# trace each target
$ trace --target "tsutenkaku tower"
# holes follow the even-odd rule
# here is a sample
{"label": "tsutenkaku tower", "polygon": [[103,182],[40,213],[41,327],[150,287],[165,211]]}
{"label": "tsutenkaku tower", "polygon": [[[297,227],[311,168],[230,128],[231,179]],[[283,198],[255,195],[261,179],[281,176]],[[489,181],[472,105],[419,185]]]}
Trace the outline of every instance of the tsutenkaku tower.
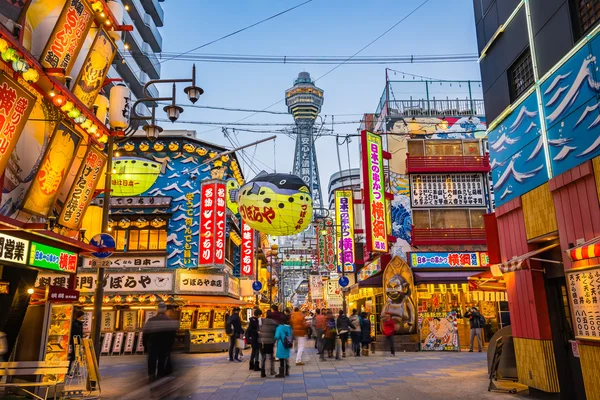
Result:
{"label": "tsutenkaku tower", "polygon": [[323,102],[323,90],[316,87],[308,72],[300,72],[297,79],[295,79],[294,86],[286,91],[286,103],[289,112],[293,115],[295,122],[294,134],[296,135],[296,143],[293,170],[294,174],[302,178],[304,182],[308,185],[312,193],[313,199],[313,205],[315,210],[323,208],[322,194],[314,142],[316,134],[315,121],[321,109]]}

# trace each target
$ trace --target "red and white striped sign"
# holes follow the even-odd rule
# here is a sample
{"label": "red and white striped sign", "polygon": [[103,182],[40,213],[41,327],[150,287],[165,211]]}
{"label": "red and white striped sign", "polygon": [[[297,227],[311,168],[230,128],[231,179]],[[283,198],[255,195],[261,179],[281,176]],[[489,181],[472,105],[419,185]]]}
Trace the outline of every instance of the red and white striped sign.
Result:
{"label": "red and white striped sign", "polygon": [[211,266],[214,264],[215,248],[215,234],[216,194],[216,183],[204,183],[201,188],[201,202],[200,225],[199,262],[199,266]]}
{"label": "red and white striped sign", "polygon": [[241,276],[253,276],[254,272],[254,231],[242,218],[242,231],[241,254]]}
{"label": "red and white striped sign", "polygon": [[226,187],[224,183],[215,183],[216,191],[215,225],[215,253],[214,264],[225,264],[225,246],[226,224]]}

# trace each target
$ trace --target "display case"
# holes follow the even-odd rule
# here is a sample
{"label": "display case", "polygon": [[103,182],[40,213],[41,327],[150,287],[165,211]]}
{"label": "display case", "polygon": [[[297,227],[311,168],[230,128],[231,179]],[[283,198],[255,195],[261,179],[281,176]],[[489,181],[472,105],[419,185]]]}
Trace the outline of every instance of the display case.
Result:
{"label": "display case", "polygon": [[[46,336],[44,342],[45,353],[44,357],[44,361],[68,361],[69,351],[69,342],[73,309],[73,304],[63,304],[49,303],[47,306],[47,312],[49,312],[46,329]],[[43,348],[41,353],[43,353]]]}
{"label": "display case", "polygon": [[228,350],[229,342],[229,337],[226,333],[225,329],[218,329],[213,329],[191,330],[185,332],[185,346],[186,352],[193,353],[218,352]]}

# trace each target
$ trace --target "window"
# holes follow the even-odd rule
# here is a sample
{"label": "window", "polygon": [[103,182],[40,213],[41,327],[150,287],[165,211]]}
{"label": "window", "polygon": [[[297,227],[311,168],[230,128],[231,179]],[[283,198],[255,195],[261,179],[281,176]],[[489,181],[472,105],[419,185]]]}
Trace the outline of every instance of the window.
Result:
{"label": "window", "polygon": [[166,230],[148,229],[143,230],[133,229],[128,230],[114,230],[113,232],[116,242],[116,250],[133,251],[156,250],[166,250],[167,240],[167,234]]}
{"label": "window", "polygon": [[231,263],[232,265],[234,262],[234,246],[235,246],[232,240],[228,238],[226,242],[225,255],[225,259]]}
{"label": "window", "polygon": [[463,155],[468,156],[480,156],[481,154],[480,149],[480,145],[479,141],[466,141],[464,142],[463,143]]}
{"label": "window", "polygon": [[485,209],[429,209],[427,210],[413,210],[413,223],[416,228],[448,229],[457,228],[484,228],[484,220],[483,216],[487,213]]}
{"label": "window", "polygon": [[123,230],[115,230],[114,233],[116,244],[116,250],[124,250],[125,246],[127,242],[127,231]]}
{"label": "window", "polygon": [[416,228],[430,228],[429,210],[413,210],[413,223]]}
{"label": "window", "polygon": [[408,143],[408,153],[412,156],[424,156],[424,144],[423,140],[409,140]]}
{"label": "window", "polygon": [[576,36],[579,38],[592,29],[600,19],[600,0],[571,0],[576,22],[574,24],[576,27]]}
{"label": "window", "polygon": [[534,84],[534,75],[530,51],[527,49],[513,64],[508,71],[509,84],[510,88],[511,101],[514,101],[529,88]]}

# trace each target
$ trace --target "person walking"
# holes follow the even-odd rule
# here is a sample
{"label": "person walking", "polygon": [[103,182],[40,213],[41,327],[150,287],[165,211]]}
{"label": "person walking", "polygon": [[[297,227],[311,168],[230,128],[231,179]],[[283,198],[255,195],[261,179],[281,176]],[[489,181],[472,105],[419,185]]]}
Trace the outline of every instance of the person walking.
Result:
{"label": "person walking", "polygon": [[391,356],[395,356],[394,338],[395,330],[395,322],[391,317],[389,313],[383,313],[383,325],[382,330],[385,337],[391,353]]}
{"label": "person walking", "polygon": [[293,333],[294,338],[297,344],[296,357],[296,365],[298,366],[305,365],[302,361],[302,355],[304,351],[307,331],[307,325],[305,317],[303,313],[299,311],[299,307],[296,307],[291,315],[291,325]]}
{"label": "person walking", "polygon": [[280,313],[278,306],[275,304],[274,304],[271,306],[272,318],[277,324],[280,324],[284,315],[281,311]]}
{"label": "person walking", "polygon": [[241,362],[243,361],[239,358],[240,353],[240,349],[236,345],[236,340],[242,338],[244,331],[242,327],[241,320],[239,315],[240,311],[240,307],[235,307],[231,316],[227,320],[227,333],[229,336],[229,361],[232,362],[234,361]]}
{"label": "person walking", "polygon": [[329,311],[326,316],[325,339],[325,347],[328,353],[328,358],[333,358],[333,352],[335,348],[335,344],[337,336],[336,321],[331,311]]}
{"label": "person walking", "polygon": [[143,331],[143,344],[148,356],[148,374],[150,383],[167,375],[170,355],[178,327],[178,321],[169,318],[166,314],[167,306],[163,301],[158,304],[158,314],[146,321]]}
{"label": "person walking", "polygon": [[351,337],[353,354],[359,357],[361,350],[361,318],[358,313],[357,309],[353,309],[352,314],[349,318],[350,335]]}
{"label": "person walking", "polygon": [[324,336],[326,324],[326,317],[322,314],[320,309],[316,309],[316,315],[314,319],[315,325],[316,338],[318,354],[320,355],[320,359],[324,361],[324,352],[325,348],[324,343]]}
{"label": "person walking", "polygon": [[259,339],[258,334],[260,321],[259,319],[263,312],[259,309],[257,307],[254,311],[253,316],[249,320],[248,327],[246,331],[246,341],[250,344],[252,349],[250,359],[249,366],[249,370],[260,371],[259,355],[260,349]]}
{"label": "person walking", "polygon": [[287,316],[283,315],[281,322],[277,327],[275,334],[275,338],[277,345],[276,356],[279,360],[279,374],[275,375],[276,378],[284,378],[285,376],[289,376],[289,371],[290,367],[289,364],[290,350],[293,345],[293,341],[292,330],[288,322]]}
{"label": "person walking", "polygon": [[261,356],[261,363],[260,367],[261,371],[261,377],[266,378],[266,361],[268,355],[270,362],[270,375],[275,375],[274,356],[275,333],[278,324],[272,319],[272,312],[267,310],[266,318],[262,318],[260,322],[259,331],[258,332]]}
{"label": "person walking", "polygon": [[464,314],[465,318],[470,318],[470,348],[469,352],[473,352],[474,339],[477,338],[478,344],[478,351],[482,352],[483,337],[482,336],[482,329],[485,325],[485,318],[478,311],[476,307],[472,307]]}
{"label": "person walking", "polygon": [[340,309],[336,324],[337,326],[337,330],[341,343],[342,357],[346,357],[346,346],[348,339],[350,328],[350,321],[346,314]]}
{"label": "person walking", "polygon": [[371,323],[368,317],[368,313],[364,311],[361,315],[362,322],[361,325],[361,342],[363,351],[362,352],[362,356],[368,356],[369,350],[369,345],[371,342]]}
{"label": "person walking", "polygon": [[75,309],[73,315],[73,319],[71,327],[70,345],[71,351],[69,355],[69,368],[68,370],[71,374],[71,368],[73,363],[77,357],[76,351],[75,338],[78,337],[78,340],[82,340],[84,336],[83,327],[83,318],[85,314],[81,309]]}

